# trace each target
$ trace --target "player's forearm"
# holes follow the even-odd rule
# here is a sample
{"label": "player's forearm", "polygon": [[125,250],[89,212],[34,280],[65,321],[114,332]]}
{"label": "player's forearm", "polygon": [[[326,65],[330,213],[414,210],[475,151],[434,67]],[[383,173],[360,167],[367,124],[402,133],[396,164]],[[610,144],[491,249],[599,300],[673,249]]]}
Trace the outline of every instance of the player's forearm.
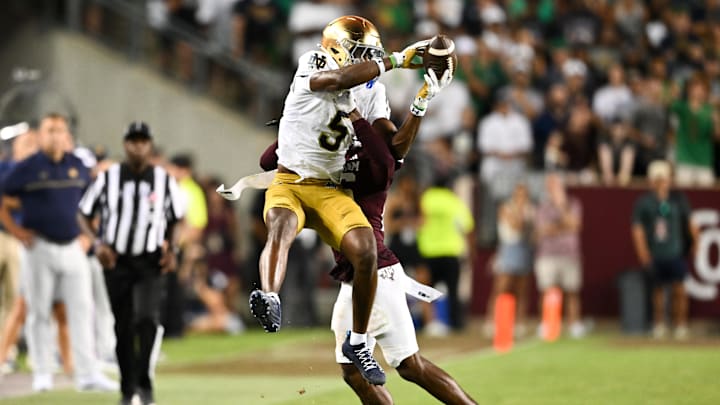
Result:
{"label": "player's forearm", "polygon": [[407,155],[417,135],[422,119],[422,117],[410,113],[392,138],[391,144],[395,157],[402,159]]}
{"label": "player's forearm", "polygon": [[[351,65],[335,70],[319,72],[313,75],[310,80],[310,89],[313,91],[338,91],[348,89],[367,82],[384,73],[376,61],[365,61],[363,62]],[[392,69],[392,64],[386,56],[381,62],[385,71]]]}

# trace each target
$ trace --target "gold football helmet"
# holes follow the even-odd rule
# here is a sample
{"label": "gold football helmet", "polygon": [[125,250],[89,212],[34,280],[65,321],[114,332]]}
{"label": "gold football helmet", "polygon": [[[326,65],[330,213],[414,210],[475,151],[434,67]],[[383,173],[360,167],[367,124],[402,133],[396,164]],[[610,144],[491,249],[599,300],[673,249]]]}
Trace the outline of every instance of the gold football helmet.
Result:
{"label": "gold football helmet", "polygon": [[362,17],[356,16],[342,16],[332,21],[324,28],[322,38],[321,46],[326,52],[330,54],[340,67],[370,59],[384,56],[384,52],[378,31],[374,25],[368,20]]}

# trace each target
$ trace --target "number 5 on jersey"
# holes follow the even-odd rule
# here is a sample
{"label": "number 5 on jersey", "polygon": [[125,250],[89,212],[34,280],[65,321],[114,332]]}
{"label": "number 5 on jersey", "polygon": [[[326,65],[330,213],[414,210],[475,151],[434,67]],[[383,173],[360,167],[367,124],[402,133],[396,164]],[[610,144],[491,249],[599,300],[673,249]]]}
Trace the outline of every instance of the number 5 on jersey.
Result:
{"label": "number 5 on jersey", "polygon": [[334,117],[328,125],[332,132],[321,132],[319,139],[319,144],[325,149],[333,152],[337,151],[345,138],[349,133],[348,127],[344,124],[342,111],[338,111]]}

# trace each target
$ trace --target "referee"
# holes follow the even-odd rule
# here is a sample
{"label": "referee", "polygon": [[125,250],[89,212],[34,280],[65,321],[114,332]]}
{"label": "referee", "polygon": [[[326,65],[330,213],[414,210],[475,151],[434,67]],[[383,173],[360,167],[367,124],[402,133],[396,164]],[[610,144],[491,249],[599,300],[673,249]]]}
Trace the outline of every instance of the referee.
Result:
{"label": "referee", "polygon": [[[125,161],[111,166],[97,177],[80,201],[80,221],[85,232],[95,237],[96,254],[104,269],[108,292],[115,320],[115,331],[117,340],[116,353],[120,369],[122,404],[130,404],[136,393],[144,405],[154,404],[152,380],[163,331],[159,318],[163,296],[162,274],[175,268],[176,263],[172,241],[173,227],[183,214],[176,181],[161,167],[150,164],[152,137],[148,126],[141,122],[133,122],[124,134]],[[99,231],[93,232],[92,222],[98,215],[100,219]]]}

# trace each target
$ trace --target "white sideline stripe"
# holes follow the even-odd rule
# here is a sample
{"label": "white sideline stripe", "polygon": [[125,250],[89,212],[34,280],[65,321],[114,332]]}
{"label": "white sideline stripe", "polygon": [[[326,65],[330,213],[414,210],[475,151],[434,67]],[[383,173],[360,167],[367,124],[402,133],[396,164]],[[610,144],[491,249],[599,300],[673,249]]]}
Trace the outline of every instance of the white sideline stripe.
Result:
{"label": "white sideline stripe", "polygon": [[156,335],[154,340],[152,349],[149,361],[149,365],[148,374],[151,380],[154,381],[155,371],[159,356],[160,352],[160,348],[162,343],[162,339],[164,334],[164,328],[162,325],[158,325]]}

